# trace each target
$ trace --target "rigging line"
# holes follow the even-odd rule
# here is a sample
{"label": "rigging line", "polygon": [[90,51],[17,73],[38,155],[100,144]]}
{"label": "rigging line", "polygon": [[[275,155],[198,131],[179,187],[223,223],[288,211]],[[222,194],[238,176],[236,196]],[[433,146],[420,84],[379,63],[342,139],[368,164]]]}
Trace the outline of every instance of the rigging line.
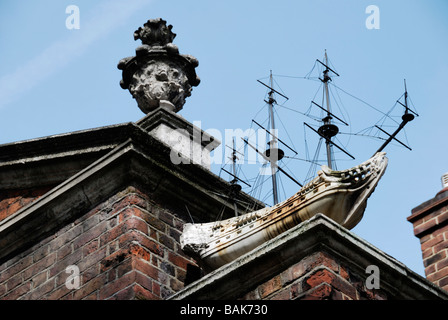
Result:
{"label": "rigging line", "polygon": [[280,86],[277,82],[273,76],[273,83],[274,81],[273,85],[275,83],[280,90],[281,92],[284,96],[285,98],[286,96],[286,95]]}
{"label": "rigging line", "polygon": [[281,185],[283,192],[283,199],[285,199],[287,194],[285,190],[283,180],[282,182],[282,177],[283,176],[279,175],[279,184]]}
{"label": "rigging line", "polygon": [[378,136],[374,136],[365,134],[355,133],[349,133],[339,132],[339,134],[346,135],[358,136],[370,138],[375,139],[381,140],[385,140],[387,139]]}
{"label": "rigging line", "polygon": [[[306,176],[306,181],[309,181],[315,174],[317,164],[312,164],[310,167]],[[317,160],[319,156],[320,151],[323,139],[321,138],[320,138],[313,157],[313,162],[317,162]]]}
{"label": "rigging line", "polygon": [[189,210],[187,205],[185,204],[186,209],[188,213],[193,224],[194,224],[194,221],[192,216]]}
{"label": "rigging line", "polygon": [[[378,120],[376,124],[380,125],[381,126],[385,126],[385,123],[387,119],[390,119],[397,124],[400,124],[395,120],[393,119],[397,117],[398,116],[392,116],[390,115],[395,108],[398,102],[397,100],[392,107],[389,110],[386,115],[382,117]],[[380,123],[381,121],[381,125]],[[400,117],[401,119],[401,116]]]}
{"label": "rigging line", "polygon": [[305,157],[308,159],[310,159],[309,155],[308,140],[307,142],[306,128],[304,124],[303,126],[304,134],[305,150]]}
{"label": "rigging line", "polygon": [[[344,103],[343,103],[338,91],[339,90],[333,90],[335,91],[338,98],[344,108],[344,109],[346,113],[347,118],[348,118],[347,122],[350,124],[351,123],[350,114],[346,109],[344,106]],[[330,90],[333,92],[332,87]],[[350,130],[351,132],[351,128],[350,126]]]}
{"label": "rigging line", "polygon": [[[296,180],[298,180],[298,179],[295,175],[293,171],[288,167],[288,164],[292,161],[290,160],[288,161],[282,161],[283,163],[282,167],[278,167],[278,171],[284,171],[282,172],[286,175],[288,175]],[[288,171],[290,173],[286,173],[286,171]],[[285,168],[288,169],[286,170],[285,171]],[[290,158],[289,156],[288,158]],[[280,174],[279,176],[281,176]]]}
{"label": "rigging line", "polygon": [[[341,115],[346,125],[348,126],[347,121],[345,116],[345,112],[346,112],[345,108],[343,105],[342,101],[339,101],[341,103],[338,103],[338,100],[334,94],[334,92],[332,91],[336,91],[338,90],[334,90],[332,89],[334,88],[329,88],[329,93],[330,91],[331,96],[335,102],[335,104],[338,108]],[[344,113],[341,107],[341,104],[343,108],[344,107]]]}
{"label": "rigging line", "polygon": [[[268,174],[264,181],[262,175],[258,172],[255,183],[254,182],[254,187],[252,190],[253,194],[257,194],[258,191],[259,193],[259,195],[261,195],[261,191],[262,187],[265,183],[270,177]],[[265,165],[262,166],[266,166],[266,163]]]}
{"label": "rigging line", "polygon": [[274,109],[274,111],[277,116],[277,118],[280,122],[283,127],[284,131],[285,129],[286,134],[288,137],[294,149],[294,152],[297,153],[295,150],[296,148],[293,141],[290,136],[289,133],[286,128],[277,111],[277,110]]}
{"label": "rigging line", "polygon": [[257,112],[253,118],[256,118],[260,112],[264,110],[266,106],[266,104],[263,104],[263,105]]}
{"label": "rigging line", "polygon": [[303,79],[309,79],[305,76],[297,76],[283,75],[275,74],[272,76],[280,78],[288,78]]}
{"label": "rigging line", "polygon": [[215,222],[213,226],[213,228],[217,226],[222,218],[225,210],[225,206],[222,206],[222,208],[220,212],[217,217],[216,216]]}
{"label": "rigging line", "polygon": [[[317,98],[316,97],[321,90],[323,86],[323,84],[321,81],[320,84],[313,97],[312,101],[313,101]],[[308,110],[311,112],[311,107],[312,109],[311,103],[310,106]]]}
{"label": "rigging line", "polygon": [[[289,158],[289,159],[302,161],[309,162],[316,165],[320,165],[320,163],[318,162],[314,162],[311,160],[306,159],[302,158],[300,158],[288,156],[285,155],[284,158]],[[324,161],[323,159],[322,161]]]}
{"label": "rigging line", "polygon": [[316,67],[317,61],[315,61],[313,66],[311,70],[304,76],[308,78],[309,78],[310,74],[314,71],[315,67]]}
{"label": "rigging line", "polygon": [[[365,101],[355,96],[341,88],[333,83],[330,84],[340,90],[346,94],[359,101],[370,107],[376,111],[388,117],[389,116],[377,108],[373,106]],[[399,123],[392,119],[394,121],[398,124]]]}
{"label": "rigging line", "polygon": [[412,103],[409,103],[412,105],[416,112],[417,114],[418,112],[418,111],[413,102],[409,94],[408,95],[408,101]]}
{"label": "rigging line", "polygon": [[276,105],[282,108],[284,108],[291,111],[298,113],[311,119],[316,121],[320,121],[320,118],[312,116],[309,115],[309,114],[301,112],[297,110],[287,107],[283,105],[278,104]]}

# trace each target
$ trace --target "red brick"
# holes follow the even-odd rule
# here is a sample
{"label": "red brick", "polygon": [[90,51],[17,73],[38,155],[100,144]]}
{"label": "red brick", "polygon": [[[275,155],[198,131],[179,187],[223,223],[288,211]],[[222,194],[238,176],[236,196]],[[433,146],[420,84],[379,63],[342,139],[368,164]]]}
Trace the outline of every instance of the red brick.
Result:
{"label": "red brick", "polygon": [[138,272],[136,274],[136,283],[137,283],[145,289],[151,291],[153,290],[153,279],[142,273]]}
{"label": "red brick", "polygon": [[87,232],[83,233],[74,240],[73,244],[74,250],[78,249],[78,248],[83,246],[94,239],[98,237],[107,230],[107,226],[105,222],[103,222],[88,230]]}
{"label": "red brick", "polygon": [[83,247],[83,256],[84,258],[90,254],[98,250],[99,244],[99,239],[94,239]]}
{"label": "red brick", "polygon": [[77,265],[81,271],[82,272],[87,269],[91,267],[93,265],[98,263],[106,257],[106,253],[107,249],[108,248],[104,247],[100,249],[91,253],[88,257],[83,259],[79,262],[78,261]]}
{"label": "red brick", "polygon": [[54,281],[49,280],[37,288],[31,291],[27,294],[23,296],[23,299],[30,300],[39,300],[46,297],[44,296],[46,295],[54,289]]}
{"label": "red brick", "polygon": [[328,300],[332,292],[332,287],[325,283],[322,283],[322,284],[307,291],[303,297],[301,297],[301,300]]}
{"label": "red brick", "polygon": [[187,265],[192,263],[190,261],[176,254],[174,254],[171,252],[169,252],[168,255],[168,260],[175,265],[185,270],[187,269]]}
{"label": "red brick", "polygon": [[134,270],[139,271],[145,275],[157,281],[162,284],[167,284],[167,282],[168,276],[157,268],[151,264],[147,262],[137,258],[134,258],[133,261]]}
{"label": "red brick", "polygon": [[[290,288],[288,287],[274,293],[270,298],[270,300],[290,300]],[[252,297],[248,296],[246,300],[255,300],[255,297]]]}
{"label": "red brick", "polygon": [[10,278],[9,279],[6,283],[6,284],[8,291],[10,291],[12,290],[22,283],[22,274],[18,274]]}
{"label": "red brick", "polygon": [[448,220],[448,213],[447,208],[444,208],[444,212],[438,215],[437,218],[437,223],[440,224]]}
{"label": "red brick", "polygon": [[99,271],[99,267],[96,263],[95,265],[93,265],[89,268],[81,272],[82,282],[82,283],[86,283],[92,279],[96,277],[100,274]]}
{"label": "red brick", "polygon": [[159,214],[158,217],[160,220],[165,222],[169,225],[173,227],[174,227],[174,217],[172,214],[165,211],[161,209],[158,210]]}
{"label": "red brick", "polygon": [[435,282],[447,276],[448,276],[448,267],[446,267],[442,269],[431,274],[427,277],[428,280],[432,282]]}
{"label": "red brick", "polygon": [[106,283],[105,273],[98,276],[92,279],[86,283],[82,285],[79,289],[72,289],[74,290],[73,294],[73,298],[74,300],[78,300],[82,299],[86,297],[96,290],[100,290]]}
{"label": "red brick", "polygon": [[0,284],[0,299],[1,301],[1,297],[5,294],[7,290],[6,289],[6,284]]}
{"label": "red brick", "polygon": [[107,298],[107,300],[134,300],[135,298],[135,292],[134,290],[135,284],[133,285],[131,285],[123,289],[118,291],[118,292]]}
{"label": "red brick", "polygon": [[448,277],[446,277],[444,278],[440,280],[439,279],[438,285],[443,288],[443,289],[448,290]]}
{"label": "red brick", "polygon": [[124,248],[130,245],[131,242],[137,242],[151,252],[163,257],[164,255],[164,248],[159,244],[148,238],[148,236],[140,232],[136,231],[133,230],[123,235],[119,238],[119,244],[120,248]]}
{"label": "red brick", "polygon": [[437,225],[437,223],[436,218],[433,218],[414,228],[414,233],[417,237],[421,234],[427,231],[431,228]]}
{"label": "red brick", "polygon": [[56,289],[47,296],[47,300],[62,300],[64,296],[68,296],[71,300],[72,299],[73,289],[69,289],[64,285],[62,286],[61,286]]}
{"label": "red brick", "polygon": [[444,241],[439,243],[434,246],[434,252],[437,253],[442,251],[448,249],[448,240],[444,240]]}
{"label": "red brick", "polygon": [[427,241],[426,241],[421,245],[421,249],[423,253],[426,249],[431,248],[435,245],[443,241],[444,239],[443,234],[440,234],[434,237],[433,237]]}
{"label": "red brick", "polygon": [[150,253],[145,250],[142,246],[136,244],[132,244],[129,249],[131,254],[149,262],[150,260]]}
{"label": "red brick", "polygon": [[282,287],[282,283],[280,275],[279,275],[259,286],[259,291],[261,299],[262,298],[264,298],[276,291],[280,290]]}
{"label": "red brick", "polygon": [[133,288],[135,293],[135,299],[142,300],[142,299],[147,300],[160,300],[160,297],[152,292],[144,288],[139,285],[135,285]]}
{"label": "red brick", "polygon": [[100,246],[103,246],[115,239],[117,239],[132,230],[136,230],[140,231],[144,234],[148,234],[148,227],[146,223],[142,220],[138,218],[133,217],[124,221],[113,228],[104,233],[100,238]]}
{"label": "red brick", "polygon": [[33,276],[36,275],[52,265],[56,262],[56,252],[53,252],[47,256],[36,263],[33,264],[27,269],[23,272],[23,278],[24,280],[28,279]]}
{"label": "red brick", "polygon": [[62,231],[55,234],[55,239],[49,242],[48,244],[50,247],[50,251],[58,250],[59,249],[70,242],[77,237],[82,233],[82,226],[78,225]]}
{"label": "red brick", "polygon": [[130,256],[130,252],[126,249],[121,249],[111,255],[107,256],[106,258],[101,261],[101,271],[103,272],[118,265]]}
{"label": "red brick", "polygon": [[19,259],[18,260],[15,264],[11,265],[11,266],[0,273],[0,283],[11,277],[32,265],[32,255],[28,255],[23,258]]}
{"label": "red brick", "polygon": [[448,257],[444,259],[443,259],[436,263],[436,266],[437,270],[440,270],[448,266]]}
{"label": "red brick", "polygon": [[440,261],[446,257],[446,255],[445,251],[441,251],[441,252],[435,254],[428,258],[423,261],[425,267],[426,267],[433,264],[438,262],[439,261]]}
{"label": "red brick", "polygon": [[422,252],[422,258],[424,259],[428,258],[434,254],[434,251],[432,247],[429,248]]}
{"label": "red brick", "polygon": [[326,283],[337,289],[346,295],[352,298],[356,299],[356,290],[354,286],[339,276],[327,269],[322,269],[315,272],[306,279],[306,284],[311,288],[317,287],[322,283]]}
{"label": "red brick", "polygon": [[[133,258],[131,256],[123,261],[117,266],[115,267],[116,271],[116,277],[120,277],[129,272],[134,270]],[[114,278],[111,280],[115,280],[115,276]]]}
{"label": "red brick", "polygon": [[12,291],[8,292],[8,294],[5,298],[5,300],[16,300],[20,297],[24,295],[30,291],[31,287],[31,283],[28,281],[17,287]]}
{"label": "red brick", "polygon": [[[139,207],[143,209],[145,209],[147,204],[146,200],[135,194],[132,194],[115,203],[113,206],[113,211],[115,212],[119,212],[123,209],[127,207],[133,207],[131,206]],[[120,222],[122,221],[121,219],[126,217],[126,214],[122,215],[120,213]]]}
{"label": "red brick", "polygon": [[49,277],[52,277],[59,273],[63,271],[65,272],[66,267],[70,265],[76,265],[81,260],[82,256],[82,251],[83,250],[80,249],[76,250],[72,253],[68,255],[63,259],[62,260],[58,260],[49,270],[50,272]]}
{"label": "red brick", "polygon": [[6,209],[5,213],[5,217],[7,217],[13,214],[19,210],[23,207],[20,203],[20,201],[17,201],[9,205]]}
{"label": "red brick", "polygon": [[47,272],[46,270],[42,272],[31,278],[32,287],[35,288],[39,286],[46,281],[47,281]]}
{"label": "red brick", "polygon": [[99,295],[99,299],[102,300],[106,299],[110,297],[122,289],[127,287],[135,282],[136,271],[132,271],[112,282],[108,283],[100,288]]}
{"label": "red brick", "polygon": [[436,265],[434,264],[431,265],[425,268],[425,273],[426,277],[430,274],[435,272],[436,270]]}
{"label": "red brick", "polygon": [[176,292],[184,288],[183,283],[184,282],[179,281],[179,280],[174,278],[170,278],[170,288],[174,291]]}
{"label": "red brick", "polygon": [[57,252],[57,259],[60,260],[64,259],[67,256],[72,253],[72,245],[73,244],[69,243],[68,244],[61,247]]}

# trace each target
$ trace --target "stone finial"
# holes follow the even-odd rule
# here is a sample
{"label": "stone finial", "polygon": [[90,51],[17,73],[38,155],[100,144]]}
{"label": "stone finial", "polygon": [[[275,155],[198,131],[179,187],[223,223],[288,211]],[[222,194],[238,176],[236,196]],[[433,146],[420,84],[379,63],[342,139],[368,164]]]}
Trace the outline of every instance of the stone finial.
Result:
{"label": "stone finial", "polygon": [[140,109],[146,114],[161,106],[175,112],[180,111],[185,103],[185,99],[191,95],[192,87],[198,85],[200,81],[196,74],[195,69],[198,65],[198,60],[192,56],[179,54],[177,46],[172,43],[176,35],[172,31],[172,25],[166,25],[166,21],[160,18],[148,20],[144,25],[134,32],[134,40],[141,39],[142,45],[136,48],[136,56],[122,59],[118,64],[118,69],[123,71],[123,78],[120,82],[122,89],[128,89],[137,102]]}

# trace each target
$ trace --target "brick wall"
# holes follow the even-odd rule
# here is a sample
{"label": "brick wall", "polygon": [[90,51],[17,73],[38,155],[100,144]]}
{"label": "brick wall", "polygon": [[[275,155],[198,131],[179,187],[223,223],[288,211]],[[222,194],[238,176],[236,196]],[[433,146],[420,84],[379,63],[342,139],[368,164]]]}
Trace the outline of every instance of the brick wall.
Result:
{"label": "brick wall", "polygon": [[54,187],[52,186],[47,186],[43,187],[21,190],[22,189],[12,190],[0,190],[0,220],[4,219],[16,212],[23,207],[27,205],[37,199]]}
{"label": "brick wall", "polygon": [[427,279],[442,288],[448,291],[448,190],[444,189],[433,198],[423,203],[412,210],[412,214],[408,219],[413,225],[415,236],[420,239],[423,262],[425,269],[425,274]]}
{"label": "brick wall", "polygon": [[[183,221],[174,214],[160,207],[136,187],[128,187],[94,208],[75,221],[59,230],[53,235],[42,240],[37,244],[0,265],[0,299],[70,299],[164,299],[182,288],[188,275],[187,270],[197,270],[194,262],[182,253],[178,244]],[[66,272],[66,268],[72,265],[76,266],[80,273],[78,288],[71,288],[65,284],[73,274]]]}
{"label": "brick wall", "polygon": [[323,251],[317,251],[298,262],[279,274],[258,286],[243,297],[242,300],[256,300],[260,299],[269,300],[289,300],[293,299],[306,300],[362,300],[366,299],[375,300],[383,300],[387,299],[386,294],[380,289],[367,289],[365,281],[367,274],[361,275],[345,265],[338,259]]}

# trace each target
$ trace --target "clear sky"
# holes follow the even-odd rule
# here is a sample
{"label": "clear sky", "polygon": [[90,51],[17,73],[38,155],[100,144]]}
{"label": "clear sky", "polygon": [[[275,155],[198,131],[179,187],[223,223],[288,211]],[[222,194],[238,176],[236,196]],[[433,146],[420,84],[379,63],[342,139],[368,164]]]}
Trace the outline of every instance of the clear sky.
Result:
{"label": "clear sky", "polygon": [[[350,128],[340,127],[341,131],[353,133],[376,123],[383,115],[359,100],[387,113],[404,92],[403,78],[406,82],[412,103],[419,115],[398,138],[410,145],[412,152],[397,144],[387,146],[389,168],[369,201],[363,220],[352,231],[420,274],[424,275],[419,240],[414,237],[412,226],[406,219],[414,207],[431,198],[441,189],[440,177],[448,171],[446,134],[447,112],[446,87],[448,40],[448,2],[444,0],[330,0],[305,1],[301,0],[237,0],[218,1],[142,0],[123,1],[1,0],[0,7],[0,144],[138,120],[144,116],[128,92],[120,88],[121,73],[116,66],[120,59],[135,54],[135,49],[140,43],[133,40],[133,32],[149,19],[161,17],[173,25],[173,31],[177,36],[174,41],[181,53],[194,55],[199,61],[198,73],[202,83],[192,93],[180,114],[190,121],[200,121],[202,129],[221,133],[224,144],[232,144],[225,139],[225,129],[249,129],[254,118],[261,123],[267,119],[266,90],[256,79],[267,82],[271,69],[278,88],[288,96],[288,101],[277,99],[282,106],[277,107],[279,136],[294,146],[300,158],[306,155],[305,141],[312,143],[311,133],[304,130],[303,122],[317,124],[304,116],[321,83],[302,79],[314,66],[316,59],[322,60],[326,49],[332,66],[341,76],[333,78],[333,84],[345,91],[333,96],[341,102],[339,111],[350,121]],[[353,163],[338,152],[339,169],[347,168],[366,160],[382,143],[378,140],[340,135],[340,143],[357,158]],[[75,4],[80,11],[80,29],[66,28],[66,7]],[[284,158],[284,165],[301,181],[306,173],[306,163]],[[379,29],[368,29],[365,24],[370,15],[365,9],[374,4],[379,10]],[[282,198],[297,193],[297,186],[283,178]],[[241,176],[248,175],[254,165],[240,166]],[[211,170],[227,179],[220,170],[223,164],[215,163]]]}

